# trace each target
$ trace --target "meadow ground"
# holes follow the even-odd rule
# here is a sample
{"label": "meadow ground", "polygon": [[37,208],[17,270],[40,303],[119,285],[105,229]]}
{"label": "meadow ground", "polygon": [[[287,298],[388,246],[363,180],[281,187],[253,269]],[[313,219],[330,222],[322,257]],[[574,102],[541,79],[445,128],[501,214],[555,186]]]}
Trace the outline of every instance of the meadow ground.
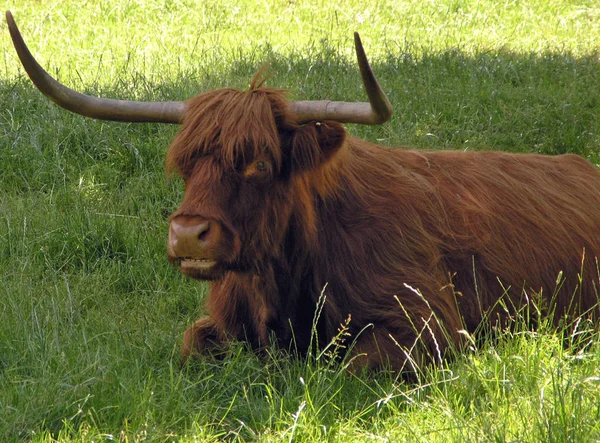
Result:
{"label": "meadow ground", "polygon": [[[598,333],[584,323],[556,331],[544,324],[531,332],[519,322],[492,342],[475,343],[448,365],[423,369],[416,383],[406,383],[387,373],[353,376],[318,355],[305,362],[275,352],[262,360],[237,344],[223,361],[203,360],[181,369],[177,351],[183,331],[200,314],[207,286],[184,279],[166,260],[167,217],[182,198],[182,183],[165,175],[163,158],[177,127],[165,125],[111,123],[88,120],[57,108],[35,90],[20,68],[3,20],[0,32],[0,441],[212,441],[216,440],[305,441],[600,441],[600,349]],[[599,164],[600,138],[600,62],[600,8],[594,0],[509,0],[271,1],[114,0],[46,2],[11,0],[7,2],[34,54],[53,75],[79,91],[111,97],[175,101],[218,86],[246,88],[252,75],[265,61],[271,66],[270,86],[289,88],[292,99],[365,100],[352,50],[352,31],[360,31],[376,74],[395,108],[392,121],[381,127],[347,126],[352,134],[388,145],[409,145],[424,149],[501,150],[555,154],[573,152]]]}

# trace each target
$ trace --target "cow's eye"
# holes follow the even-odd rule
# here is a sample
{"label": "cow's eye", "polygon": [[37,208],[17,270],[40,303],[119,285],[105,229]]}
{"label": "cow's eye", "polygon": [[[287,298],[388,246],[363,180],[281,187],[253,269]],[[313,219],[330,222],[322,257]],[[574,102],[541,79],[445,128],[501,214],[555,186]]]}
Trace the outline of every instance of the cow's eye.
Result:
{"label": "cow's eye", "polygon": [[248,179],[262,181],[269,180],[271,177],[271,165],[269,161],[265,160],[259,159],[247,166],[245,170],[243,175]]}

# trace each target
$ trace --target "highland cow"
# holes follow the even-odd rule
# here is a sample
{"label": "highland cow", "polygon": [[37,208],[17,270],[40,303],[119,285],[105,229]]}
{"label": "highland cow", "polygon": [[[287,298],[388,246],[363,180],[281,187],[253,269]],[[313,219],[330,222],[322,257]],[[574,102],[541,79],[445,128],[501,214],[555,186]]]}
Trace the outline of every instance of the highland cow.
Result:
{"label": "highland cow", "polygon": [[443,356],[445,349],[461,343],[461,331],[474,331],[482,322],[503,324],[538,293],[541,312],[558,322],[561,318],[583,314],[597,317],[598,268],[596,258],[600,253],[600,173],[592,164],[574,155],[549,156],[487,152],[419,152],[403,148],[389,149],[349,136],[341,123],[379,124],[390,118],[391,109],[366,60],[359,37],[355,35],[357,56],[370,103],[288,102],[285,91],[264,87],[258,74],[247,91],[225,89],[204,93],[185,102],[143,103],[92,98],[68,89],[47,75],[29,53],[9,13],[9,28],[22,62],[35,84],[54,101],[72,111],[94,118],[125,121],[158,121],[182,124],[167,154],[167,169],[183,177],[186,193],[179,209],[171,216],[167,248],[169,259],[191,278],[211,281],[205,315],[185,332],[182,354],[187,357],[232,340],[245,340],[256,350],[273,343],[305,355],[313,342],[321,348],[337,336],[341,327],[352,342],[348,354],[354,367],[405,369],[407,361],[419,363]]}

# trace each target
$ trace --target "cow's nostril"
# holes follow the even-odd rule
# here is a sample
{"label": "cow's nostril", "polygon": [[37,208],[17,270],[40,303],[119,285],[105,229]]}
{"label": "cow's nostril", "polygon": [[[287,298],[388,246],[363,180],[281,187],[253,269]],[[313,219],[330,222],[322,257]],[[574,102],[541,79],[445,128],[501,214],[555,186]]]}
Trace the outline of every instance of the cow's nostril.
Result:
{"label": "cow's nostril", "polygon": [[205,228],[200,231],[198,235],[198,239],[203,242],[206,241],[210,230],[210,224],[208,223],[206,223]]}

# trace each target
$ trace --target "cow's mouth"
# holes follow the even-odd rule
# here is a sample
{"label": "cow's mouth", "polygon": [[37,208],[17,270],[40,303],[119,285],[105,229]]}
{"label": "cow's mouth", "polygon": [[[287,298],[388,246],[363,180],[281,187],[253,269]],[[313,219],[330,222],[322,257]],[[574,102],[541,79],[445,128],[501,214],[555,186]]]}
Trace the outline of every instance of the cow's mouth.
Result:
{"label": "cow's mouth", "polygon": [[252,267],[248,264],[244,265],[238,261],[230,262],[205,258],[179,257],[169,259],[172,263],[179,267],[180,271],[185,275],[191,278],[199,280],[216,280],[223,277],[225,273],[229,272],[246,273],[251,272]]}
{"label": "cow's mouth", "polygon": [[180,261],[180,267],[182,270],[187,269],[195,269],[204,271],[208,271],[217,265],[217,262],[213,260],[207,259],[183,258]]}
{"label": "cow's mouth", "polygon": [[216,279],[223,274],[223,265],[215,260],[186,257],[176,259],[175,263],[179,265],[180,271],[187,276],[199,280],[212,280]]}

